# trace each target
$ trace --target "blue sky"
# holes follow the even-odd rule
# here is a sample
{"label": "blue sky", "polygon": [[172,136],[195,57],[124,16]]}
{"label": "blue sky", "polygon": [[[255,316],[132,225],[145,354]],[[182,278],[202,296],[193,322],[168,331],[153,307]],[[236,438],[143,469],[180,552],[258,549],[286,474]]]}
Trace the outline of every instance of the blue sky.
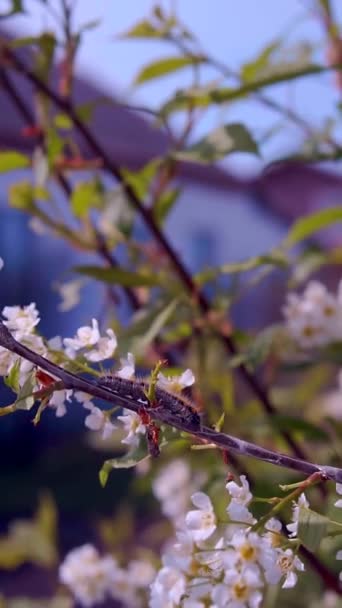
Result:
{"label": "blue sky", "polygon": [[[288,44],[306,38],[317,44],[319,49],[323,49],[323,36],[319,21],[312,10],[315,0],[211,0],[171,0],[181,18],[200,39],[205,49],[235,69],[254,57],[264,46],[280,35],[284,35]],[[127,0],[120,2],[113,0],[75,0],[75,19],[77,23],[85,22],[98,18],[102,19],[100,26],[86,35],[85,42],[78,57],[77,66],[79,73],[95,82],[109,93],[126,95],[131,101],[156,106],[175,89],[189,84],[190,73],[185,70],[172,77],[164,78],[134,90],[130,84],[141,66],[158,57],[176,54],[168,45],[157,42],[117,40],[117,34],[126,30],[135,22],[147,15],[156,2],[149,0]],[[278,86],[267,92],[276,99],[289,105],[315,124],[320,124],[329,113],[338,96],[333,86],[333,77],[329,73],[318,80],[309,79],[296,84]],[[255,102],[249,101],[214,110],[199,124],[198,135],[203,134],[221,122],[243,121],[258,137],[275,122],[275,116]],[[21,32],[38,33],[50,23],[38,0],[27,0],[26,5],[31,16],[13,18],[11,28]],[[276,137],[265,147],[265,161],[292,149],[299,137],[298,130],[291,128]],[[228,162],[238,169],[258,169],[261,163],[248,156],[237,155]],[[338,17],[342,20],[342,3],[338,0],[334,4]],[[209,79],[215,76],[209,68],[203,75]],[[56,8],[59,4],[58,0],[51,0]],[[162,4],[167,8],[171,4],[165,0]]]}

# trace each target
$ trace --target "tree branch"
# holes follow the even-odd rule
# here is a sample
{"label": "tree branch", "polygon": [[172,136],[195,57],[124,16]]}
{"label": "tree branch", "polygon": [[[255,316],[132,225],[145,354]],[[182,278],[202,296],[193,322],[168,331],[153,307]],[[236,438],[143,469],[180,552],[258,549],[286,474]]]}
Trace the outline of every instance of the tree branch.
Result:
{"label": "tree branch", "polygon": [[[115,177],[122,186],[126,194],[135,208],[143,218],[146,224],[174,267],[177,274],[187,291],[196,301],[202,313],[207,316],[211,309],[209,302],[202,291],[196,285],[177,254],[155,221],[152,213],[143,203],[136,194],[133,188],[127,182],[119,169],[88,128],[81,120],[71,104],[56,93],[45,83],[41,81],[35,73],[26,66],[24,62],[15,55],[8,46],[3,45],[0,49],[0,60],[6,65],[15,69],[33,84],[35,88],[45,94],[56,106],[69,115],[91,150],[98,156],[102,158],[104,167],[111,175]],[[256,395],[261,403],[265,412],[271,416],[276,415],[276,409],[272,403],[265,388],[242,362],[237,368],[241,376]],[[302,448],[287,431],[281,430],[281,434],[297,458],[305,459],[306,455]],[[228,354],[235,356],[238,351],[232,338],[223,334],[218,333]]]}
{"label": "tree branch", "polygon": [[143,390],[138,388],[141,384],[137,383],[136,391],[140,398],[130,396],[132,382],[120,379],[122,388],[111,389],[106,385],[74,374],[62,368],[23,345],[15,339],[4,324],[0,320],[0,345],[10,351],[31,362],[38,367],[58,378],[63,382],[65,388],[82,391],[113,404],[118,404],[123,407],[138,413],[142,406],[147,407],[152,418],[158,421],[175,427],[222,449],[230,450],[240,455],[252,457],[284,468],[288,468],[309,475],[319,472],[324,480],[332,480],[342,484],[342,469],[334,467],[316,464],[273,451],[201,425],[200,422],[189,422],[185,416],[178,415],[170,410],[166,398],[163,404],[163,396],[168,394],[159,388],[157,407],[151,408]]}

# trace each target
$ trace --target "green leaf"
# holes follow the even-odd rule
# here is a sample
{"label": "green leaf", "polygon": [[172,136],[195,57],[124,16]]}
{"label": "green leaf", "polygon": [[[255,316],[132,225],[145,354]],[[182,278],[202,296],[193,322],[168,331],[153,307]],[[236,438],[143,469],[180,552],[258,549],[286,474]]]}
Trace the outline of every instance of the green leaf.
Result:
{"label": "green leaf", "polygon": [[224,264],[216,268],[212,268],[206,269],[195,275],[195,280],[198,285],[202,285],[207,282],[213,280],[222,274],[233,274],[250,271],[263,266],[268,265],[282,268],[286,268],[288,265],[288,259],[282,252],[275,250],[267,254],[265,254],[247,259],[240,262]]}
{"label": "green leaf", "polygon": [[298,533],[298,537],[304,546],[311,551],[314,552],[318,550],[322,540],[326,533],[327,526],[329,522],[329,519],[307,508],[300,507],[299,512]]}
{"label": "green leaf", "polygon": [[33,189],[33,194],[35,199],[41,200],[43,201],[47,201],[51,199],[50,192],[45,188],[41,186],[35,186]]}
{"label": "green leaf", "polygon": [[180,187],[170,190],[161,195],[155,203],[153,209],[153,213],[156,223],[160,226],[162,225],[168,214],[171,210],[174,204],[177,200],[181,191]]}
{"label": "green leaf", "polygon": [[278,325],[274,325],[268,327],[259,333],[255,339],[252,342],[246,353],[243,353],[245,362],[253,366],[254,368],[262,364],[266,360],[270,353],[277,337],[280,329]]}
{"label": "green leaf", "polygon": [[71,208],[76,217],[86,217],[91,208],[96,208],[100,207],[103,201],[103,187],[101,183],[98,179],[95,179],[90,181],[77,183],[73,191],[71,198]]}
{"label": "green leaf", "polygon": [[175,297],[166,307],[162,309],[160,313],[156,315],[147,331],[142,337],[137,339],[135,348],[136,352],[143,352],[160,333],[163,328],[172,316],[176,309],[179,303],[179,299]]}
{"label": "green leaf", "polygon": [[20,367],[21,363],[20,359],[18,359],[11,368],[11,369],[8,375],[4,377],[4,381],[7,386],[12,390],[17,393],[19,389]]}
{"label": "green leaf", "polygon": [[204,61],[204,56],[177,56],[164,58],[150,63],[147,65],[139,72],[134,81],[135,84],[141,84],[156,78],[167,75],[185,67],[198,64]]}
{"label": "green leaf", "polygon": [[134,272],[115,267],[109,268],[103,268],[99,266],[78,266],[73,269],[74,271],[101,281],[107,283],[115,285],[116,284],[126,287],[142,287],[140,286],[152,287],[160,284],[160,280],[156,274]]}
{"label": "green leaf", "polygon": [[57,128],[65,130],[69,130],[73,128],[73,122],[69,116],[64,113],[60,113],[54,116],[54,123]]}
{"label": "green leaf", "polygon": [[287,416],[285,415],[277,414],[272,417],[271,423],[277,430],[293,432],[298,432],[308,440],[317,441],[329,441],[329,436],[324,430],[310,422],[296,417]]}
{"label": "green leaf", "polygon": [[165,36],[169,28],[159,28],[154,25],[148,20],[144,19],[135,24],[132,28],[120,35],[119,38],[123,39],[138,38],[160,38]]}
{"label": "green leaf", "polygon": [[62,155],[64,147],[64,141],[59,135],[56,129],[51,127],[47,130],[46,137],[47,157],[50,169],[61,154]]}
{"label": "green leaf", "polygon": [[105,488],[110,472],[114,469],[126,469],[135,467],[138,464],[145,461],[150,458],[150,454],[146,454],[146,447],[140,444],[138,448],[132,452],[123,455],[123,456],[105,461],[99,473],[99,478],[101,486]]}
{"label": "green leaf", "polygon": [[34,209],[34,189],[31,183],[25,180],[13,184],[9,187],[9,202],[12,207],[23,210],[29,211]]}
{"label": "green leaf", "polygon": [[269,66],[269,62],[271,57],[275,50],[279,47],[280,41],[278,40],[266,46],[262,51],[257,58],[243,65],[240,72],[241,78],[244,82],[251,82],[256,80],[265,69]]}
{"label": "green leaf", "polygon": [[135,193],[139,198],[143,199],[148,192],[152,181],[156,174],[156,173],[160,166],[161,162],[161,158],[156,158],[147,163],[143,168],[138,171],[131,171],[125,168],[121,169],[121,174],[123,175],[125,182],[129,184],[133,189]]}
{"label": "green leaf", "polygon": [[210,163],[221,159],[234,152],[246,152],[258,155],[258,148],[256,143],[247,129],[242,124],[236,123],[232,123],[218,128],[213,131],[203,138],[198,142],[186,150],[182,151],[177,151],[173,153],[173,157],[180,160],[203,163]]}
{"label": "green leaf", "polygon": [[17,398],[15,402],[15,409],[30,410],[34,404],[35,400],[32,395],[36,386],[36,381],[33,373],[28,376],[28,377],[19,391]]}
{"label": "green leaf", "polygon": [[222,104],[246,97],[256,91],[284,82],[288,82],[299,78],[311,76],[330,71],[335,68],[317,65],[309,65],[289,69],[242,85],[240,87],[232,88],[222,87],[224,88],[194,88],[186,90],[178,91],[175,96],[165,103],[160,110],[160,114],[165,116],[175,111],[181,111],[188,108],[190,104],[193,107],[206,107],[217,104]]}
{"label": "green leaf", "polygon": [[0,173],[4,173],[9,171],[21,169],[28,167],[30,164],[30,159],[25,155],[20,153],[13,150],[14,151],[10,150],[6,151],[0,151]]}
{"label": "green leaf", "polygon": [[304,217],[295,222],[284,241],[284,246],[290,247],[298,243],[311,236],[317,232],[329,226],[342,221],[342,205],[335,207],[331,207],[318,211]]}
{"label": "green leaf", "polygon": [[36,55],[36,73],[44,82],[48,79],[51,67],[53,62],[54,54],[57,42],[55,37],[53,33],[49,32],[45,32],[36,38],[37,43],[39,47],[39,51]]}

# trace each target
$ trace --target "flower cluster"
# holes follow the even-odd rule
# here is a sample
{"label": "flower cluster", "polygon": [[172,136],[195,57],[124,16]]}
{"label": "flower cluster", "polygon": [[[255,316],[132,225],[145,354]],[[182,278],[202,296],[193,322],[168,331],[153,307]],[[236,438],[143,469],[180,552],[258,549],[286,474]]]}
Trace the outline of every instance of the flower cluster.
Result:
{"label": "flower cluster", "polygon": [[342,339],[342,281],[340,281],[336,295],[328,291],[324,285],[317,281],[310,281],[301,295],[292,293],[288,294],[286,304],[283,309],[287,329],[292,338],[296,341],[301,348],[306,349],[323,346]]}
{"label": "flower cluster", "polygon": [[[97,363],[112,357],[117,347],[117,339],[112,329],[107,328],[105,335],[101,335],[97,319],[92,319],[91,325],[79,327],[74,337],[62,339],[58,336],[45,342],[36,330],[40,319],[35,303],[25,306],[7,306],[2,310],[3,322],[17,340],[48,359],[62,361],[64,366],[77,364],[77,360],[85,359],[90,362]],[[93,403],[91,396],[83,392],[63,389],[53,391],[43,405],[54,409],[58,418],[64,416],[67,411],[67,405],[73,399],[80,403],[86,411],[85,425],[88,429],[99,432],[103,439],[107,439],[117,430],[121,430],[123,436],[121,442],[132,450],[138,447],[141,437],[145,435],[146,427],[137,413],[125,409],[115,420],[120,424],[116,425],[111,421],[112,412],[102,410]],[[49,383],[55,379],[41,371],[37,374],[33,364],[0,346],[0,375],[5,376],[13,375],[11,386],[19,394],[26,381],[30,379],[29,396],[25,396],[25,405],[28,410],[34,403],[33,392],[46,387],[45,380]],[[175,393],[194,383],[194,376],[192,371],[188,369],[179,376],[167,378],[160,372],[157,379],[157,384],[166,391]],[[127,357],[120,360],[121,366],[116,372],[116,377],[132,380],[135,376],[135,360],[132,353],[128,353]]]}
{"label": "flower cluster", "polygon": [[60,581],[69,588],[77,601],[86,608],[103,601],[107,598],[111,598],[130,608],[138,608],[143,605],[144,597],[146,590],[155,576],[155,570],[149,562],[137,560],[131,561],[125,569],[120,567],[115,559],[111,555],[100,556],[96,548],[90,544],[86,544],[69,552],[60,566],[59,571]]}
{"label": "flower cluster", "polygon": [[[247,479],[241,475],[239,484],[234,481],[229,481],[226,486],[230,499],[227,508],[228,522],[223,524],[219,522],[210,498],[204,492],[197,492],[191,497],[195,509],[188,511],[182,528],[178,528],[175,542],[168,547],[162,558],[162,566],[151,585],[150,608],[160,608],[164,607],[203,608],[210,606],[217,608],[259,608],[267,585],[277,585],[280,581],[283,588],[293,587],[297,581],[297,571],[302,571],[305,567],[290,545],[297,546],[297,542],[282,535],[280,522],[274,518],[269,519],[264,526],[255,519],[249,509],[252,497]],[[293,508],[292,534],[298,522],[299,509],[305,497]]]}
{"label": "flower cluster", "polygon": [[155,478],[152,486],[155,497],[160,501],[162,513],[171,520],[174,526],[178,526],[182,525],[185,519],[185,515],[191,503],[191,496],[195,491],[195,489],[201,487],[206,480],[205,474],[199,474],[192,476],[190,467],[184,459],[179,458],[172,461],[163,467]]}

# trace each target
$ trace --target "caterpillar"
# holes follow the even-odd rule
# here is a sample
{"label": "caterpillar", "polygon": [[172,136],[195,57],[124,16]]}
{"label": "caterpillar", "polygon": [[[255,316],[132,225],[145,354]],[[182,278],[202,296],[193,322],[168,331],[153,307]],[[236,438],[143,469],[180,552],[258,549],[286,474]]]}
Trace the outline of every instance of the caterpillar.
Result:
{"label": "caterpillar", "polygon": [[[197,431],[201,429],[201,420],[198,413],[195,409],[186,399],[162,389],[157,385],[155,388],[155,402],[152,408],[161,408],[166,414],[168,410],[173,415],[177,417],[179,421],[184,422],[190,430]],[[99,386],[105,387],[118,396],[140,404],[147,409],[152,407],[146,395],[149,385],[146,381],[124,379],[114,375],[108,375],[96,381]]]}

